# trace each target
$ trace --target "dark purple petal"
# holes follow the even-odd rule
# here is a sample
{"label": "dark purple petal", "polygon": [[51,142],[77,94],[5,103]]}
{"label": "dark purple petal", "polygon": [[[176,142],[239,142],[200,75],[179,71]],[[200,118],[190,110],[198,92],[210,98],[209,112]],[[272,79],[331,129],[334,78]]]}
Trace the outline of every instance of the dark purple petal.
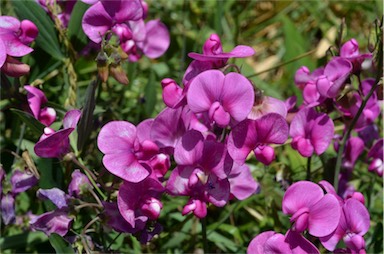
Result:
{"label": "dark purple petal", "polygon": [[37,156],[44,158],[59,158],[70,151],[69,136],[74,130],[73,128],[70,128],[66,129],[60,130],[52,134],[36,143],[35,147],[34,145],[34,150]]}
{"label": "dark purple petal", "polygon": [[220,179],[215,176],[211,175],[208,180],[207,184],[208,190],[208,198],[209,202],[210,202],[216,206],[221,207],[222,207],[228,202],[230,191],[230,185],[228,179]]}
{"label": "dark purple petal", "polygon": [[282,144],[288,139],[288,135],[289,131],[288,125],[284,117],[279,114],[275,113],[270,113],[256,120],[256,128],[257,132],[258,142],[264,144]]}
{"label": "dark purple petal", "polygon": [[229,154],[234,160],[240,164],[244,163],[249,153],[256,147],[258,139],[257,136],[256,124],[255,120],[246,119],[234,127],[231,132],[228,139],[227,145]]}
{"label": "dark purple petal", "polygon": [[136,20],[142,19],[143,15],[143,8],[141,4],[140,0],[132,0],[128,1],[122,0],[116,0],[112,1],[106,0],[101,0],[101,2],[105,10],[109,15],[111,17],[118,23],[122,23],[131,20],[137,21]]}
{"label": "dark purple petal", "polygon": [[290,248],[294,254],[306,254],[310,253],[312,254],[317,253],[315,254],[320,254],[320,251],[315,247],[316,246],[300,234],[294,231],[290,230],[288,230],[285,236],[285,242],[287,242],[290,246]]}
{"label": "dark purple petal", "polygon": [[34,117],[37,119],[39,118],[40,111],[41,109],[41,105],[47,102],[47,99],[43,92],[39,89],[35,87],[27,85],[23,87],[27,90],[27,98],[29,106],[32,112]]}
{"label": "dark purple petal", "polygon": [[50,189],[39,189],[36,194],[37,194],[37,197],[44,200],[49,199],[55,206],[59,208],[59,209],[68,207],[68,198],[66,193],[65,195],[65,192],[57,188],[54,188]]}
{"label": "dark purple petal", "polygon": [[38,183],[38,179],[31,173],[27,171],[23,172],[19,170],[15,170],[13,173],[11,178],[12,192],[14,194],[20,193],[25,191],[32,187]]}
{"label": "dark purple petal", "polygon": [[195,60],[193,61],[192,61],[186,70],[182,80],[182,83],[185,85],[189,84],[197,75],[207,70],[210,70],[214,68],[214,63],[212,62],[204,62]]}

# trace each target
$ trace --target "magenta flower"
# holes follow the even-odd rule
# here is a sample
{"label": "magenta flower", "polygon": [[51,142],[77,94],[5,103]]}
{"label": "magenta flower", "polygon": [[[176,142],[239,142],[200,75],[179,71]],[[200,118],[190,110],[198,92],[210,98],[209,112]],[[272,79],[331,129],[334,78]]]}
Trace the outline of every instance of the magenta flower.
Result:
{"label": "magenta flower", "polygon": [[112,227],[115,230],[119,232],[134,233],[136,233],[140,229],[144,228],[145,224],[143,222],[142,225],[138,225],[138,223],[135,224],[136,228],[133,228],[122,216],[118,208],[118,207],[117,203],[106,202],[102,202],[104,209],[103,213],[103,217],[106,221],[108,226]]}
{"label": "magenta flower", "polygon": [[288,139],[288,125],[284,117],[276,113],[270,113],[256,120],[246,119],[234,127],[229,136],[227,144],[229,153],[236,162],[243,165],[249,153],[253,151],[258,160],[267,165],[271,163],[275,157],[274,149],[268,145],[271,144],[282,144]]}
{"label": "magenta flower", "polygon": [[162,94],[163,100],[166,106],[170,108],[177,108],[186,104],[186,98],[185,100],[186,92],[186,88],[182,89],[174,80],[169,78],[166,78],[161,81],[161,83],[163,90]]}
{"label": "magenta flower", "polygon": [[361,70],[361,66],[364,60],[372,58],[372,54],[368,53],[364,54],[360,54],[358,42],[354,39],[351,39],[343,44],[340,50],[340,57],[348,60],[352,63],[353,67],[353,73],[359,73]]}
{"label": "magenta flower", "polygon": [[339,222],[341,211],[340,205],[338,200],[333,194],[325,194],[320,186],[314,183],[307,181],[299,181],[290,186],[287,190],[283,198],[282,209],[285,214],[292,215],[290,220],[293,224],[293,230],[299,233],[307,229],[310,234],[317,237],[323,237],[332,233],[337,227]]}
{"label": "magenta flower", "polygon": [[325,67],[323,75],[317,77],[316,82],[316,86],[319,93],[323,96],[327,98],[335,98],[339,93],[345,82],[351,73],[352,71],[352,65],[349,61],[342,58],[333,58]]}
{"label": "magenta flower", "polygon": [[217,69],[225,66],[229,58],[242,58],[251,56],[255,54],[255,52],[252,47],[241,45],[236,46],[233,50],[227,53],[223,52],[222,45],[219,36],[216,34],[211,34],[209,38],[206,41],[203,46],[203,54],[195,53],[193,52],[188,54],[188,56],[194,59],[188,67],[184,75],[183,80],[183,84],[186,85],[195,77],[199,74],[207,70],[213,69]]}
{"label": "magenta flower", "polygon": [[81,116],[81,110],[69,110],[65,115],[63,119],[63,129],[55,132],[54,130],[48,127],[44,128],[44,132],[40,139],[33,148],[37,156],[44,158],[59,158],[61,157],[70,151],[69,135],[74,131],[79,120]]}
{"label": "magenta flower", "polygon": [[98,137],[98,146],[101,152],[104,153],[103,162],[104,166],[113,174],[129,182],[136,183],[140,182],[150,175],[151,169],[146,165],[143,164],[148,160],[149,160],[159,152],[158,146],[150,140],[143,140],[139,138],[142,137],[136,134],[140,132],[140,125],[136,128],[133,124],[123,121],[112,121],[103,126]]}
{"label": "magenta flower", "polygon": [[21,57],[30,53],[34,50],[27,45],[33,41],[37,37],[38,33],[38,29],[35,24],[28,20],[24,20],[20,22],[19,20],[13,17],[9,16],[0,16],[0,67],[2,72],[13,77],[18,77],[27,74],[29,71],[29,66],[20,62],[12,57]]}
{"label": "magenta flower", "polygon": [[[357,159],[361,155],[364,150],[364,142],[358,137],[352,137],[348,139],[348,140],[345,147],[342,165],[344,169],[353,170],[354,167]],[[338,151],[338,146],[337,149]]]}
{"label": "magenta flower", "polygon": [[225,75],[220,71],[216,70],[210,70],[197,75],[190,84],[187,96],[188,107],[195,113],[206,113],[211,121],[216,123],[219,127],[224,127],[231,123],[239,122],[245,119],[251,111],[254,101],[254,93],[252,85],[249,80],[240,74],[231,72]]}
{"label": "magenta flower", "polygon": [[47,99],[44,93],[39,89],[38,88],[27,85],[23,87],[28,91],[27,96],[29,107],[32,112],[33,116],[43,124],[46,126],[49,126],[55,121],[56,117],[56,112],[53,108],[49,107],[42,107],[43,104],[47,103]]}
{"label": "magenta flower", "polygon": [[129,223],[132,228],[136,228],[140,231],[148,220],[156,220],[159,216],[162,208],[162,204],[159,199],[161,194],[165,189],[162,185],[153,174],[142,181],[137,183],[129,182],[124,182],[121,186],[119,190],[117,202],[119,211],[124,219]]}
{"label": "magenta flower", "polygon": [[326,114],[322,113],[318,113],[312,108],[303,108],[296,114],[291,123],[290,130],[290,134],[293,138],[292,143],[292,148],[299,151],[300,154],[305,157],[310,157],[314,152],[318,155],[324,153],[330,144],[334,134],[334,125],[332,121]]}
{"label": "magenta flower", "polygon": [[288,230],[285,236],[279,233],[272,231],[267,231],[260,234],[255,237],[250,243],[247,249],[247,254],[265,254],[274,253],[289,254],[287,253],[295,254],[320,253],[320,251],[309,241],[300,234],[292,230]]}
{"label": "magenta flower", "polygon": [[302,91],[303,89],[303,97],[305,104],[312,107],[317,105],[325,100],[325,97],[321,96],[317,89],[316,84],[316,82],[317,78],[324,74],[324,68],[319,68],[310,73],[310,71],[306,66],[302,66],[296,71],[295,76],[295,83]]}
{"label": "magenta flower", "polygon": [[353,198],[347,199],[342,207],[342,211],[339,224],[336,230],[330,235],[319,238],[324,247],[328,250],[333,251],[340,240],[343,239],[347,247],[354,253],[361,253],[361,251],[365,249],[365,243],[363,235],[368,232],[370,225],[370,218],[369,213],[367,209],[359,200]]}

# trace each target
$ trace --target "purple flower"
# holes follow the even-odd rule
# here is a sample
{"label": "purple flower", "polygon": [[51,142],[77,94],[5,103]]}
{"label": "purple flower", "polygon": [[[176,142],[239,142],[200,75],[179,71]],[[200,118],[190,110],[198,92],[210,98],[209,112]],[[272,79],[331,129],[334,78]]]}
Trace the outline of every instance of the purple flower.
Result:
{"label": "purple flower", "polygon": [[50,234],[55,233],[61,236],[62,236],[66,235],[71,225],[71,223],[73,219],[68,216],[66,211],[62,209],[56,209],[58,210],[51,211],[32,218],[30,222],[30,225],[33,230],[43,231],[45,234],[49,236]]}
{"label": "purple flower", "polygon": [[352,65],[349,61],[342,58],[334,58],[325,66],[324,73],[316,79],[316,86],[319,93],[323,96],[327,98],[335,98],[338,94],[347,79],[351,73],[352,69]]}
{"label": "purple flower", "polygon": [[93,188],[89,181],[88,177],[82,173],[81,173],[79,169],[76,169],[71,175],[72,179],[68,187],[68,194],[76,197],[80,197],[83,194],[89,189],[91,189]]}
{"label": "purple flower", "polygon": [[114,229],[115,230],[119,232],[135,233],[141,229],[145,227],[145,222],[139,225],[137,219],[135,225],[136,227],[134,228],[126,221],[119,211],[117,203],[103,202],[102,201],[104,208],[103,214],[108,225]]}
{"label": "purple flower", "polygon": [[15,220],[15,200],[12,194],[10,193],[7,194],[2,196],[1,201],[1,214],[4,224],[7,225],[13,223]]}
{"label": "purple flower", "polygon": [[167,106],[171,108],[177,108],[186,104],[186,97],[185,99],[187,88],[182,89],[174,80],[169,78],[166,78],[161,81],[161,83],[163,90],[162,94],[163,100],[166,105]]}
{"label": "purple flower", "polygon": [[359,73],[361,70],[361,66],[364,60],[372,58],[372,54],[368,53],[364,54],[360,54],[358,42],[354,39],[351,39],[343,44],[340,50],[340,57],[348,60],[352,63],[353,67],[353,73]]}
{"label": "purple flower", "polygon": [[252,85],[249,80],[240,74],[231,72],[225,75],[220,71],[216,70],[210,70],[197,75],[190,84],[187,95],[187,100],[189,108],[195,113],[206,113],[211,121],[216,123],[219,127],[224,127],[232,123],[239,122],[245,119],[251,111],[254,101],[254,93]]}
{"label": "purple flower", "polygon": [[161,183],[157,179],[153,174],[139,183],[125,182],[121,186],[119,190],[118,197],[117,201],[119,210],[123,218],[129,223],[132,228],[138,228],[140,231],[143,224],[144,225],[149,220],[156,220],[159,216],[162,208],[162,204],[159,198],[161,193],[165,190]]}
{"label": "purple flower", "polygon": [[63,191],[57,188],[53,188],[49,189],[39,189],[36,194],[37,194],[37,197],[43,200],[49,199],[56,207],[60,209],[69,207],[68,206],[68,195]]}
{"label": "purple flower", "polygon": [[344,153],[342,166],[346,169],[352,170],[354,168],[356,161],[361,154],[364,150],[364,142],[358,137],[352,137],[348,139],[348,140],[345,147]]}
{"label": "purple flower", "polygon": [[335,196],[331,194],[325,194],[320,186],[314,183],[307,181],[299,181],[290,186],[287,190],[283,198],[282,207],[283,212],[292,216],[290,220],[293,224],[293,230],[299,233],[302,232],[308,228],[309,234],[318,237],[323,237],[332,233],[337,227],[339,222],[341,211],[339,202]]}
{"label": "purple flower", "polygon": [[290,128],[290,134],[293,138],[292,143],[292,148],[299,151],[300,154],[305,157],[310,157],[314,152],[318,155],[324,153],[330,144],[334,134],[334,125],[332,121],[326,114],[322,113],[318,113],[312,108],[304,108],[299,111],[292,120]]}
{"label": "purple flower", "polygon": [[13,194],[17,194],[23,192],[27,190],[38,183],[38,179],[30,172],[29,171],[25,171],[23,172],[19,170],[15,170],[12,175],[11,178],[12,192]]}
{"label": "purple flower", "polygon": [[305,102],[308,106],[315,106],[324,101],[325,97],[321,96],[318,91],[316,87],[316,82],[317,78],[324,74],[324,68],[319,68],[310,73],[310,71],[306,66],[302,66],[296,71],[295,76],[295,83],[302,91],[303,89],[303,98]]}
{"label": "purple flower", "polygon": [[[103,126],[98,137],[98,146],[100,151],[104,153],[103,162],[104,166],[112,173],[128,182],[137,183],[143,180],[150,175],[151,170],[148,166],[143,164],[145,161],[149,160],[159,152],[158,146],[150,140],[141,140],[139,135],[136,134],[140,132],[140,125],[136,128],[133,124],[123,121],[112,121]],[[145,124],[143,128],[148,128]]]}
{"label": "purple flower", "polygon": [[69,135],[74,131],[79,120],[81,116],[81,110],[69,110],[65,115],[63,121],[63,129],[56,132],[52,129],[48,127],[44,128],[44,132],[40,139],[33,148],[37,156],[44,158],[59,158],[61,157],[70,151]]}
{"label": "purple flower", "polygon": [[53,108],[47,107],[42,108],[43,104],[47,103],[47,99],[45,95],[42,91],[37,88],[27,85],[23,87],[28,91],[27,96],[29,107],[32,112],[33,116],[43,124],[46,126],[49,126],[55,121],[56,117],[56,112]]}
{"label": "purple flower", "polygon": [[247,254],[256,254],[279,253],[304,254],[311,253],[320,253],[320,251],[309,241],[300,234],[292,230],[288,230],[285,236],[279,233],[272,231],[267,231],[260,234],[255,237],[250,243],[247,249]]}
{"label": "purple flower", "polygon": [[342,211],[338,227],[333,233],[327,236],[319,238],[324,247],[328,250],[333,251],[340,240],[343,239],[347,247],[355,253],[361,253],[360,251],[365,249],[365,243],[363,235],[368,232],[370,225],[370,218],[369,213],[367,209],[359,200],[353,198],[347,199],[342,207]]}
{"label": "purple flower", "polygon": [[263,163],[267,165],[271,163],[275,157],[274,149],[268,145],[271,144],[282,144],[288,139],[288,125],[284,117],[276,113],[270,113],[256,120],[246,119],[234,127],[229,136],[227,144],[229,153],[236,162],[242,165],[251,151],[254,151],[256,158]]}

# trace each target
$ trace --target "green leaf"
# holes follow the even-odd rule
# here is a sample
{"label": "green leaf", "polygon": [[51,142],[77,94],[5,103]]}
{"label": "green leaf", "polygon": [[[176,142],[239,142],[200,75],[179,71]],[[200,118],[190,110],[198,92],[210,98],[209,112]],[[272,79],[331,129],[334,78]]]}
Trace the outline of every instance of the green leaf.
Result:
{"label": "green leaf", "polygon": [[35,132],[39,135],[41,135],[42,134],[45,127],[42,123],[41,123],[35,118],[30,114],[26,112],[13,108],[9,109],[16,114],[21,120],[29,126],[31,130]]}
{"label": "green leaf", "polygon": [[60,235],[53,233],[49,236],[49,240],[53,248],[55,249],[56,253],[75,253],[73,249],[68,242],[65,241]]}
{"label": "green leaf", "polygon": [[68,35],[73,44],[74,48],[79,50],[83,48],[86,45],[87,41],[87,37],[84,32],[82,28],[82,19],[85,12],[88,8],[90,6],[80,1],[78,1],[75,5],[71,14],[71,17],[68,26]]}
{"label": "green leaf", "polygon": [[93,114],[95,107],[95,92],[98,85],[98,81],[92,81],[88,87],[86,92],[85,103],[84,107],[82,111],[82,115],[79,122],[77,129],[78,132],[77,147],[78,150],[81,151],[85,143],[85,142],[89,136],[92,129],[93,123],[92,125],[93,119]]}
{"label": "green leaf", "polygon": [[24,233],[16,235],[5,237],[1,237],[0,240],[0,250],[13,249],[18,249],[23,247],[24,246],[28,246],[30,247],[37,244],[44,242],[48,240],[48,237],[42,232],[26,232],[28,233]]}
{"label": "green leaf", "polygon": [[61,60],[65,57],[64,56],[60,49],[59,42],[55,31],[53,22],[41,6],[39,6],[36,2],[31,0],[25,1],[12,1],[15,11],[19,19],[27,19],[33,22],[38,28],[39,34],[35,41],[38,46],[49,54],[54,58]]}
{"label": "green leaf", "polygon": [[149,79],[145,89],[145,103],[144,108],[145,106],[145,112],[148,117],[152,116],[156,103],[157,99],[156,94],[157,96],[155,81],[155,74],[153,69],[151,69],[151,71]]}

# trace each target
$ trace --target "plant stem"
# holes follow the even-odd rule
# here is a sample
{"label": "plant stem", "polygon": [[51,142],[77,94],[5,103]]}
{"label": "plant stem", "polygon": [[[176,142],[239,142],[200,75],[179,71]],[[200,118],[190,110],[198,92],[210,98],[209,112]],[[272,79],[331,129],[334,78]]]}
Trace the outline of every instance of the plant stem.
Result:
{"label": "plant stem", "polygon": [[208,253],[207,235],[206,219],[207,218],[203,218],[201,219],[202,231],[203,247],[204,253]]}
{"label": "plant stem", "polygon": [[307,163],[307,169],[306,176],[306,180],[310,181],[311,179],[311,162],[312,156],[310,156],[309,158],[308,156]]}
{"label": "plant stem", "polygon": [[296,61],[302,58],[310,55],[314,53],[316,51],[315,49],[310,51],[309,51],[298,56],[285,62],[272,67],[268,69],[264,70],[261,71],[248,76],[246,77],[249,78],[254,77],[264,73],[278,68],[288,64]]}

